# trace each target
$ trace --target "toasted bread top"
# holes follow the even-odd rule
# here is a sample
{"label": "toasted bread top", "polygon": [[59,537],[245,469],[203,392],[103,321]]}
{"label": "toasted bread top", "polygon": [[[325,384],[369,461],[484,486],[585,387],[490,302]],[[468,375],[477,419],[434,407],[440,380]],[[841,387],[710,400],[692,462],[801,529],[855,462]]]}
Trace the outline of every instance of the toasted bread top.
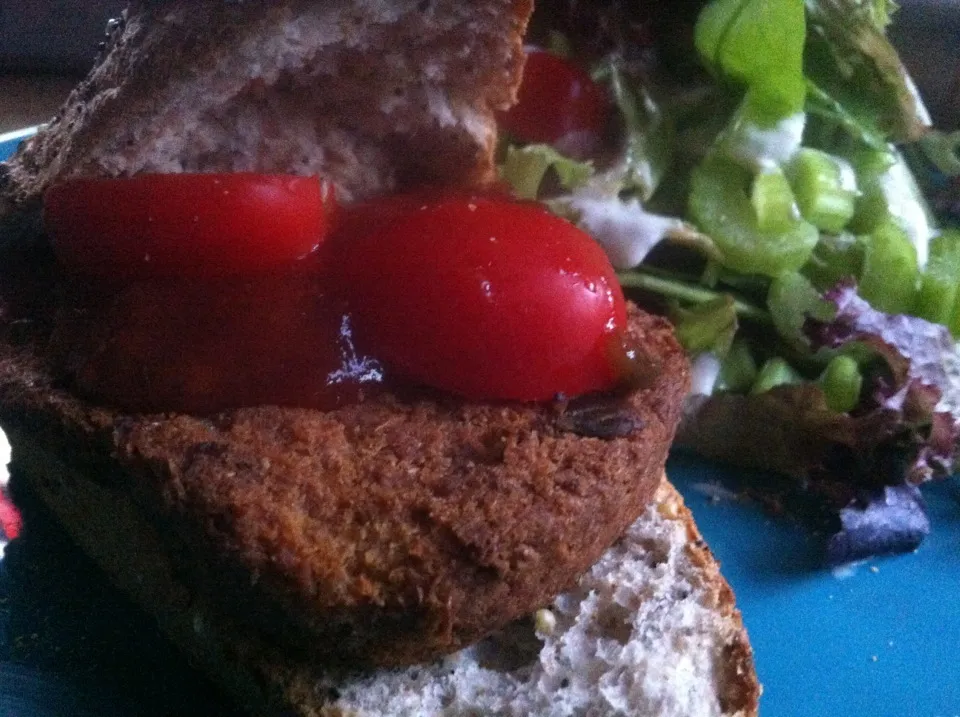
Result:
{"label": "toasted bread top", "polygon": [[343,0],[288,0],[284,2],[225,2],[221,0],[172,0],[136,4],[112,27],[107,45],[88,77],[78,86],[56,116],[0,170],[0,244],[38,237],[39,206],[43,191],[52,184],[72,176],[126,176],[143,173],[247,171],[320,174],[334,181],[344,202],[416,185],[479,185],[494,179],[495,111],[513,103],[523,64],[522,42],[532,0],[375,0],[360,3]]}

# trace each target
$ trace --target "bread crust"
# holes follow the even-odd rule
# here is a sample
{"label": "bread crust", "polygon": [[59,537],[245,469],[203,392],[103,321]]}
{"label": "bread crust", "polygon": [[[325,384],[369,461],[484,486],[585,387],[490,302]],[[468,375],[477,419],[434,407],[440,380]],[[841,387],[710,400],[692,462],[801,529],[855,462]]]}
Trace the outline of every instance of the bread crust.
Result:
{"label": "bread crust", "polygon": [[0,235],[4,244],[39,236],[40,199],[46,187],[74,176],[128,176],[141,173],[245,171],[321,174],[336,183],[341,199],[365,198],[414,185],[474,186],[494,180],[495,112],[513,103],[523,67],[522,43],[533,0],[423,0],[371,0],[362,4],[345,0],[286,0],[282,2],[225,2],[221,0],[172,0],[133,3],[121,22],[111,26],[107,45],[88,77],[77,87],[55,117],[7,163],[0,165]]}
{"label": "bread crust", "polygon": [[702,584],[706,588],[707,600],[716,610],[724,627],[724,647],[722,657],[718,664],[721,670],[717,680],[718,695],[723,713],[735,717],[747,717],[758,714],[759,700],[762,690],[755,671],[752,647],[740,613],[736,606],[734,593],[720,571],[720,566],[698,529],[693,516],[682,497],[668,481],[664,480],[658,490],[654,500],[660,512],[667,518],[683,522],[688,536],[686,550],[691,560],[699,568]]}
{"label": "bread crust", "polygon": [[[0,424],[13,435],[27,435],[66,462],[79,464],[90,479],[122,489],[170,536],[169,550],[183,555],[182,569],[208,598],[272,642],[323,659],[338,658],[378,665],[410,664],[452,652],[545,603],[585,571],[647,505],[658,483],[689,383],[687,361],[667,321],[633,310],[630,319],[630,335],[659,370],[651,386],[612,403],[613,410],[640,427],[627,437],[593,438],[577,434],[576,414],[541,405],[468,403],[449,396],[421,394],[409,400],[389,394],[331,412],[260,406],[205,417],[126,415],[73,397],[42,350],[50,329],[36,306],[25,310],[32,322],[25,325],[7,305],[4,341],[0,342]],[[33,288],[33,296],[54,296],[55,284]]]}
{"label": "bread crust", "polygon": [[[391,687],[382,681],[386,672],[347,672],[319,664],[261,642],[256,635],[239,629],[184,583],[176,565],[177,556],[168,552],[158,530],[124,491],[78,476],[75,466],[65,464],[33,442],[29,435],[14,441],[13,481],[24,482],[50,507],[80,545],[107,572],[108,576],[157,619],[160,627],[189,657],[191,662],[209,673],[253,714],[313,717],[372,717],[378,714],[391,714],[381,702]],[[657,608],[676,615],[688,609],[683,602],[693,600],[712,613],[710,642],[716,646],[710,674],[692,675],[701,690],[715,693],[714,703],[724,717],[755,717],[761,690],[754,670],[752,650],[729,588],[677,491],[663,478],[650,509],[638,522],[679,523],[686,538],[680,548],[689,567],[684,568],[685,598],[668,589],[671,603]],[[443,682],[455,671],[476,672],[478,655],[463,654],[434,665],[424,665],[394,674],[390,684],[412,680],[411,689],[429,690],[431,703],[455,687]],[[525,645],[533,637],[531,625],[519,624],[505,633],[492,636],[480,652],[504,653],[509,663],[518,637]],[[524,689],[536,689],[522,661],[513,668]],[[402,714],[433,715],[434,711],[419,708],[415,699]],[[529,644],[522,650],[535,662],[536,646]],[[665,550],[654,541],[649,550]],[[443,710],[442,714],[463,714],[458,710]],[[368,706],[358,710],[358,698]]]}

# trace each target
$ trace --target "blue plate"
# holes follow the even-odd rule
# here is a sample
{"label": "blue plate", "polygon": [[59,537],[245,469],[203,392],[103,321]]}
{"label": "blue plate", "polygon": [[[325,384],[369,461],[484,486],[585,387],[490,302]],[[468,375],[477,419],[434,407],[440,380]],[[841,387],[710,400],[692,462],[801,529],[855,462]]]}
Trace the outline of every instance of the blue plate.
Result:
{"label": "blue plate", "polygon": [[3,134],[0,134],[0,161],[4,161],[10,157],[16,149],[20,142],[36,133],[38,127],[31,127]]}
{"label": "blue plate", "polygon": [[[818,543],[789,521],[770,519],[756,506],[721,497],[714,488],[732,474],[728,470],[682,455],[670,461],[669,473],[685,497],[735,592],[751,638],[764,691],[762,713],[768,717],[833,717],[844,714],[949,717],[960,715],[960,483],[954,480],[931,486],[925,491],[934,532],[915,554],[874,560],[834,572],[818,567]],[[228,708],[204,680],[190,672],[157,634],[151,623],[107,585],[102,574],[74,549],[39,507],[26,509],[24,537],[10,545],[8,558],[0,568],[0,631],[9,637],[0,641],[0,715],[78,717],[89,713],[91,701],[77,698],[77,680],[102,701],[97,714],[133,714],[164,715],[187,714],[228,714]],[[29,131],[0,137],[0,159],[6,158]],[[30,689],[17,696],[9,690],[26,685]]]}
{"label": "blue plate", "polygon": [[754,648],[758,673],[764,686],[761,714],[772,717],[832,717],[838,715],[905,715],[929,717],[954,717],[960,713],[960,482],[956,478],[927,487],[924,492],[933,532],[915,553],[869,561],[831,571],[820,567],[820,542],[792,523],[765,515],[756,505],[737,502],[715,489],[733,476],[733,469],[725,469],[692,457],[674,456],[667,471],[684,496],[735,593]]}

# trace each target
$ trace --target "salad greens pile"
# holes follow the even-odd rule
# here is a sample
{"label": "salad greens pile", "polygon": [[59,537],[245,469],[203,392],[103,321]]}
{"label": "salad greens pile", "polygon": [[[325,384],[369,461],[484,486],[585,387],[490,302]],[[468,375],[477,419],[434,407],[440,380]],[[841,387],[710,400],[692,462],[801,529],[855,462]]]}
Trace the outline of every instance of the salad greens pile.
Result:
{"label": "salad greens pile", "polygon": [[[914,548],[928,529],[916,484],[954,471],[960,430],[960,231],[939,222],[924,197],[928,176],[960,175],[960,135],[938,134],[885,31],[895,9],[891,0],[714,0],[698,8],[691,52],[699,56],[701,71],[676,77],[669,66],[639,66],[619,46],[587,60],[594,78],[608,87],[621,127],[613,157],[569,157],[546,145],[507,146],[501,173],[522,197],[541,200],[594,236],[620,271],[623,286],[641,301],[668,312],[694,365],[694,390],[679,437],[680,444],[717,459],[778,472],[768,487],[813,505],[830,533],[829,558],[839,562],[877,552]],[[556,44],[576,58],[577,37]]]}

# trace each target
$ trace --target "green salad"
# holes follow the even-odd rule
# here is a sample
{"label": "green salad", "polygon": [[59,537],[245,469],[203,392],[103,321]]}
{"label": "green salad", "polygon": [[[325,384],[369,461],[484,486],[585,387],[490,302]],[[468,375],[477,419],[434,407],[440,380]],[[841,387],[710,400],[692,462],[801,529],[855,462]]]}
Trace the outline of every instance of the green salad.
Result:
{"label": "green salad", "polygon": [[[691,17],[676,20],[671,38],[611,32],[601,24],[581,30],[574,21],[542,34],[542,49],[584,69],[609,98],[613,114],[594,141],[535,142],[506,126],[500,173],[521,197],[540,200],[590,233],[606,250],[630,296],[669,315],[693,363],[694,387],[678,443],[713,458],[773,472],[766,489],[798,500],[830,534],[829,557],[836,561],[915,547],[928,528],[916,484],[953,473],[960,431],[960,361],[955,339],[960,336],[960,232],[933,214],[921,188],[930,178],[960,173],[956,137],[933,132],[927,110],[885,32],[895,8],[888,0],[717,0],[704,4],[681,3]],[[856,531],[866,518],[880,522],[880,539],[861,540]]]}

